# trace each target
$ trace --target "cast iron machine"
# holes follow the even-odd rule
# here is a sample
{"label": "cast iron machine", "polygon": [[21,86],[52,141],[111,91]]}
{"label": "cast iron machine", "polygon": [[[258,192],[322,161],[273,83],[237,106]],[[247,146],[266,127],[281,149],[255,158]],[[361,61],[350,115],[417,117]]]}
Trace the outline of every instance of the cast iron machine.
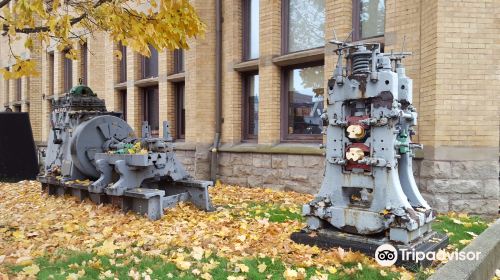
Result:
{"label": "cast iron machine", "polygon": [[98,98],[90,88],[82,85],[72,88],[70,92],[52,103],[54,108],[51,114],[51,132],[49,136],[45,162],[45,174],[38,176],[43,189],[54,195],[72,194],[82,200],[88,198],[97,203],[111,202],[126,211],[130,210],[141,214],[145,214],[151,219],[159,219],[163,214],[163,209],[175,206],[177,202],[187,201],[204,210],[213,210],[207,188],[213,184],[211,181],[194,180],[186,171],[174,154],[172,138],[166,121],[163,125],[164,133],[163,138],[152,138],[148,123],[143,123],[141,138],[135,137],[133,129],[120,117],[121,113],[107,111],[103,100]]}
{"label": "cast iron machine", "polygon": [[[312,201],[303,206],[303,214],[306,218],[307,227],[303,232],[292,235],[292,239],[305,243],[312,243],[323,247],[342,246],[371,253],[381,244],[390,243],[396,246],[423,250],[422,246],[435,249],[446,245],[447,239],[437,235],[431,228],[431,223],[435,218],[435,213],[421,195],[413,177],[412,166],[412,158],[415,150],[422,146],[411,141],[417,121],[417,113],[412,104],[412,80],[406,76],[401,60],[411,53],[381,53],[379,43],[352,44],[336,41],[331,42],[337,46],[338,62],[332,78],[328,82],[327,108],[322,116],[326,133],[326,158],[324,179],[319,192]],[[434,247],[428,245],[430,239],[439,240]],[[312,230],[317,232],[315,240],[309,234]]]}

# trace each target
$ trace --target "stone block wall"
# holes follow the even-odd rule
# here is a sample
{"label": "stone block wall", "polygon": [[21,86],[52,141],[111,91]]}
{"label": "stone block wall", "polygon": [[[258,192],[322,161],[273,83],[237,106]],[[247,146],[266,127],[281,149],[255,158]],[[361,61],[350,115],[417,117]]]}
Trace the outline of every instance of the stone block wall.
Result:
{"label": "stone block wall", "polygon": [[324,157],[317,155],[298,155],[276,154],[242,153],[224,153],[220,153],[219,162],[219,178],[223,183],[254,187],[260,186],[280,190],[287,190],[315,194],[319,190],[323,178],[324,168]]}
{"label": "stone block wall", "polygon": [[420,160],[418,164],[417,174],[419,178],[419,186],[425,198],[432,207],[439,212],[447,212],[451,211],[460,212],[467,212],[472,214],[495,215],[498,213],[499,205],[499,197],[498,162],[494,161],[464,161]]}

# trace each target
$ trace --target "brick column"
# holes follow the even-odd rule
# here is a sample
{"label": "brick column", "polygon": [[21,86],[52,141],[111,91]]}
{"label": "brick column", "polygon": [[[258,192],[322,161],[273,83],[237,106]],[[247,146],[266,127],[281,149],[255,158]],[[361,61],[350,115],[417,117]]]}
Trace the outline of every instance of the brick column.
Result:
{"label": "brick column", "polygon": [[[111,40],[110,36],[104,36],[103,40],[104,42],[104,65],[102,66],[104,69],[104,80],[100,79],[102,81],[104,89],[103,95],[105,99],[108,111],[121,111],[120,104],[121,98],[117,90],[115,90],[115,84],[117,84],[119,80],[119,68],[120,60],[117,59],[114,54],[118,49],[117,44]],[[95,81],[92,77],[90,82],[92,89],[93,87],[94,83],[99,83],[99,80],[97,76]],[[126,59],[127,55],[126,53],[122,53],[122,59]]]}
{"label": "brick column", "polygon": [[143,117],[143,108],[142,110],[143,103],[142,92],[139,88],[134,85],[134,82],[139,79],[140,75],[141,68],[141,64],[140,55],[134,52],[131,48],[127,48],[127,96],[128,106],[127,121],[131,127],[135,130],[137,136],[141,137],[141,132]]}
{"label": "brick column", "polygon": [[44,70],[43,65],[42,58],[45,54],[42,48],[42,43],[38,40],[34,40],[34,50],[31,54],[31,59],[36,61],[36,71],[40,73],[40,76],[35,76],[29,77],[29,84],[26,82],[24,98],[29,101],[29,108],[30,120],[32,128],[33,137],[36,142],[47,141],[43,136],[43,116],[42,111],[43,95],[45,91],[42,83]]}
{"label": "brick column", "polygon": [[63,64],[64,58],[64,54],[58,51],[54,51],[54,96],[58,96],[64,92],[64,80],[63,82],[64,75],[63,70],[64,72]]}
{"label": "brick column", "polygon": [[425,143],[424,156],[420,169],[421,182],[427,195],[427,199],[440,211],[464,211],[477,214],[494,215],[498,213],[499,199],[498,175],[499,171],[498,158],[499,131],[498,120],[498,89],[500,85],[497,68],[500,63],[498,48],[500,22],[495,18],[497,14],[490,12],[499,8],[498,2],[450,1],[439,0],[427,2],[422,7],[421,44],[422,48],[421,59],[420,124],[421,142]]}
{"label": "brick column", "polygon": [[174,120],[168,116],[169,110],[168,104],[170,100],[169,99],[169,86],[167,80],[168,66],[168,62],[169,58],[167,49],[162,51],[158,51],[158,79],[159,101],[159,117],[160,137],[164,136],[163,135],[163,121],[169,121],[171,134],[174,130],[174,123],[173,125]]}
{"label": "brick column", "polygon": [[223,10],[224,23],[223,24],[223,53],[222,57],[223,87],[223,104],[222,106],[224,121],[222,125],[222,142],[227,143],[240,143],[242,136],[242,82],[241,74],[233,70],[233,66],[242,61],[242,43],[243,39],[242,28],[242,0],[228,0],[224,1]]}
{"label": "brick column", "polygon": [[[108,68],[106,62],[112,66],[113,64],[110,59],[114,60],[114,56],[112,54],[113,48],[108,45],[106,34],[100,32],[93,34],[93,37],[88,39],[87,44],[88,53],[87,54],[87,63],[88,73],[87,71],[88,84],[97,95],[101,98],[106,98],[106,83],[109,81],[113,81],[113,79],[109,79],[109,73],[105,73]],[[113,110],[114,104],[111,100],[111,102],[106,102],[109,111]],[[110,48],[111,54],[108,59],[108,48]]]}
{"label": "brick column", "polygon": [[281,1],[268,1],[262,0],[260,3],[260,13],[259,17],[260,23],[260,39],[259,82],[260,83],[259,94],[260,98],[259,105],[259,131],[258,140],[259,144],[272,144],[280,142],[280,130],[281,86],[281,74],[280,67],[276,66],[272,61],[273,57],[281,55]]}
{"label": "brick column", "polygon": [[201,19],[206,25],[206,34],[190,41],[190,50],[185,53],[186,61],[186,89],[185,93],[186,109],[186,142],[192,143],[196,143],[195,162],[195,170],[193,175],[197,178],[209,178],[209,172],[210,155],[209,148],[213,143],[215,128],[215,50],[215,0],[194,0],[192,3],[196,9]]}

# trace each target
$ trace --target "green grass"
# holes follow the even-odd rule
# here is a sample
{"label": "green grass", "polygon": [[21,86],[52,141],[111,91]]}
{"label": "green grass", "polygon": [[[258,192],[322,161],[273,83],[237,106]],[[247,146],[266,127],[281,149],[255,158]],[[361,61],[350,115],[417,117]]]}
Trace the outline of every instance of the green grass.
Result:
{"label": "green grass", "polygon": [[479,217],[472,216],[464,217],[460,217],[456,216],[454,217],[446,216],[442,215],[437,217],[436,221],[432,225],[433,229],[438,232],[445,233],[449,236],[449,243],[459,250],[463,249],[467,244],[462,240],[471,240],[475,237],[471,233],[479,235],[488,227],[488,223]]}
{"label": "green grass", "polygon": [[[208,273],[215,279],[225,280],[230,276],[243,276],[247,279],[282,279],[286,268],[285,264],[279,260],[267,257],[263,258],[248,258],[238,262],[247,266],[249,270],[245,273],[236,269],[234,263],[230,263],[227,259],[215,256],[204,258],[197,262],[192,259],[193,265],[190,269],[183,271],[178,269],[174,263],[165,261],[159,257],[141,255],[125,256],[120,257],[98,256],[93,253],[70,251],[61,251],[54,255],[37,258],[35,262],[41,270],[37,275],[37,279],[67,279],[71,273],[77,274],[82,269],[86,273],[78,279],[113,279],[104,277],[104,273],[109,270],[112,276],[121,279],[130,279],[129,272],[133,270],[141,274],[146,273],[153,279],[199,279],[199,277],[191,272],[197,267],[201,272],[202,265],[212,261],[218,264]],[[328,279],[334,280],[347,279],[370,279],[374,280],[385,279],[394,279],[399,277],[398,273],[388,272],[386,276],[382,276],[379,270],[371,267],[364,267],[360,270],[357,263],[346,263],[343,267],[339,267],[336,273],[328,275]],[[328,274],[325,270],[312,267],[300,269],[292,266],[292,269],[305,272],[306,280],[317,273]],[[10,266],[10,273],[14,275],[22,272],[24,266]],[[263,273],[259,272],[259,264],[265,264],[266,268]]]}
{"label": "green grass", "polygon": [[242,205],[235,206],[233,205],[228,205],[222,206],[226,208],[231,209],[233,216],[238,217],[247,217],[259,219],[267,218],[271,222],[275,222],[280,223],[293,220],[304,221],[299,206],[291,205],[276,204],[272,203],[265,203],[249,202]]}

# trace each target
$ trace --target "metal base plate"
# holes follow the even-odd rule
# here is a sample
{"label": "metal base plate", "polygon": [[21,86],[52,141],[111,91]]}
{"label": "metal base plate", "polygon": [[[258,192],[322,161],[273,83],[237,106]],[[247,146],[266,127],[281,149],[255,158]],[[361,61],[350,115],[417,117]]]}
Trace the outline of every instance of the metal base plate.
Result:
{"label": "metal base plate", "polygon": [[49,195],[62,196],[67,194],[75,197],[80,201],[88,199],[97,204],[106,203],[110,203],[125,212],[130,211],[146,216],[152,220],[159,220],[163,215],[163,209],[174,207],[178,203],[182,201],[189,201],[202,210],[209,211],[213,209],[208,193],[209,181],[200,181],[196,180],[186,181],[177,181],[174,186],[166,189],[174,193],[167,193],[163,190],[152,188],[136,188],[125,191],[123,195],[119,196],[109,195],[105,193],[94,193],[89,191],[88,187],[77,183],[64,182],[52,176],[38,176],[38,181],[42,183],[42,191],[47,192]]}
{"label": "metal base plate", "polygon": [[376,249],[383,244],[390,244],[398,250],[398,260],[396,264],[413,270],[419,267],[426,267],[432,265],[431,261],[425,260],[417,262],[411,258],[403,260],[401,250],[405,249],[409,251],[421,252],[425,253],[430,252],[435,252],[440,249],[445,248],[448,244],[448,236],[446,235],[431,231],[414,241],[408,244],[399,244],[389,241],[389,238],[383,235],[367,236],[357,235],[343,232],[333,229],[323,229],[316,231],[309,231],[303,230],[292,234],[291,239],[295,242],[327,249],[336,247],[340,247],[346,250],[358,251],[374,258]]}

